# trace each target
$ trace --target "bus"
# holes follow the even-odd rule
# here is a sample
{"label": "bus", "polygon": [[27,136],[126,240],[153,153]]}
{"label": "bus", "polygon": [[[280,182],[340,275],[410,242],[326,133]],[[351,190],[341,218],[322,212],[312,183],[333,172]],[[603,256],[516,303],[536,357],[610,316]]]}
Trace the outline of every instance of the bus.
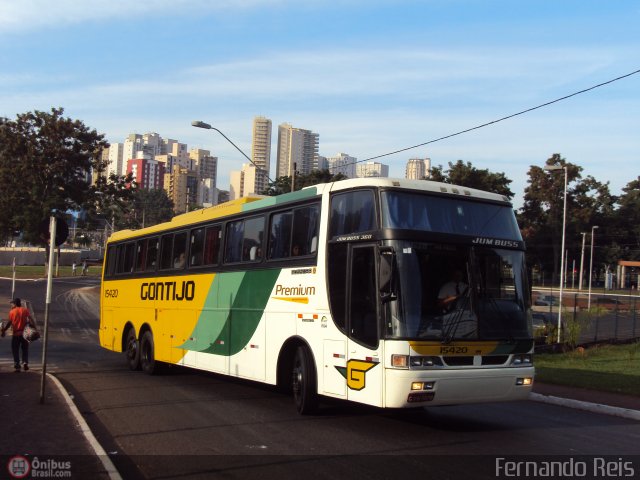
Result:
{"label": "bus", "polygon": [[[123,353],[129,368],[154,374],[162,364],[179,365],[274,385],[291,393],[298,412],[305,415],[317,409],[319,397],[331,397],[384,408],[400,408],[519,400],[528,398],[534,378],[531,300],[524,255],[525,247],[509,199],[501,195],[424,180],[372,178],[346,180],[313,186],[274,197],[244,198],[176,216],[169,222],[137,230],[116,231],[108,240],[102,278],[99,340],[103,348]],[[443,295],[444,284],[457,276],[457,292]]]}

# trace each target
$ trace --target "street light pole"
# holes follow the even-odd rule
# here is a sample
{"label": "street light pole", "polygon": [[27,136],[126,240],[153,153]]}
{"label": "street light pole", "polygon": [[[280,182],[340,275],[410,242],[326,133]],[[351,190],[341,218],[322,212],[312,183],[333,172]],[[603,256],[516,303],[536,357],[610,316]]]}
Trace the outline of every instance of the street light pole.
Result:
{"label": "street light pole", "polygon": [[581,232],[582,238],[582,246],[581,255],[580,268],[579,287],[579,291],[583,290],[582,289],[583,279],[583,274],[584,254],[586,234],[586,232]]}
{"label": "street light pole", "polygon": [[590,257],[589,276],[588,299],[588,309],[590,309],[591,301],[592,276],[593,253],[594,249],[594,238],[595,230],[599,228],[599,226],[592,226],[591,237],[591,250]]}
{"label": "street light pole", "polygon": [[252,159],[247,155],[232,141],[222,132],[218,128],[214,127],[209,124],[202,121],[192,121],[191,125],[197,128],[201,128],[205,129],[214,130],[222,136],[252,164],[260,172],[265,175],[269,182],[273,183],[273,180],[269,177],[268,173],[261,167],[254,163]]}
{"label": "street light pole", "polygon": [[562,316],[563,298],[564,276],[565,239],[566,227],[567,199],[567,167],[558,165],[547,165],[543,168],[548,171],[555,171],[564,170],[564,191],[563,214],[562,239],[561,244],[561,253],[560,276],[559,301],[559,307],[557,331],[557,343],[560,343],[561,335]]}

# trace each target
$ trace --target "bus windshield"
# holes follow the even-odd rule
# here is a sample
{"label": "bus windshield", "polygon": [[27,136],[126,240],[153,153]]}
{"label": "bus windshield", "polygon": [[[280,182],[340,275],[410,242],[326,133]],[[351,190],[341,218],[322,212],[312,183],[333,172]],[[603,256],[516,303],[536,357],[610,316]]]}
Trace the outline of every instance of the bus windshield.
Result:
{"label": "bus windshield", "polygon": [[383,228],[417,230],[417,231],[492,237],[521,241],[522,239],[512,208],[508,205],[472,201],[464,197],[442,197],[420,193],[412,193],[401,191],[382,191],[381,196]]}
{"label": "bus windshield", "polygon": [[[531,338],[530,303],[522,240],[511,205],[475,201],[465,197],[444,197],[412,192],[390,190],[381,192],[383,228],[395,230],[394,240],[388,240],[386,244],[394,249],[396,261],[395,299],[387,303],[386,338],[437,339],[444,342],[463,339],[494,340]],[[406,240],[401,239],[406,231],[412,231]]]}
{"label": "bus windshield", "polygon": [[397,269],[395,300],[387,303],[387,338],[436,339],[446,342],[456,340],[501,340],[530,339],[532,335],[530,324],[530,301],[523,252],[496,248],[408,241],[391,241],[390,245],[396,253]]}

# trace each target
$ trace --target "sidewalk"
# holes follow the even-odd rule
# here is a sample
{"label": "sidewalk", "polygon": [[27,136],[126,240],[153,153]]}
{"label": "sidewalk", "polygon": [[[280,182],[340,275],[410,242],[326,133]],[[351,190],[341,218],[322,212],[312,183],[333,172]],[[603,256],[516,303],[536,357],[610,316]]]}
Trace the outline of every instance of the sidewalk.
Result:
{"label": "sidewalk", "polygon": [[636,421],[640,421],[640,398],[635,396],[605,392],[595,390],[558,385],[539,383],[534,382],[533,391],[530,400],[589,411],[595,413],[617,416]]}
{"label": "sidewalk", "polygon": [[[120,477],[109,473],[102,460],[107,456],[99,456],[82,430],[86,425],[74,415],[75,405],[73,409],[67,402],[68,395],[60,390],[57,380],[46,377],[44,403],[40,404],[41,372],[37,370],[15,373],[10,366],[0,366],[0,411],[2,411],[2,435],[0,439],[0,462],[3,472],[13,457],[21,456],[26,458],[32,470],[49,470],[55,475],[73,478],[113,479]],[[25,465],[22,458],[15,460]]]}

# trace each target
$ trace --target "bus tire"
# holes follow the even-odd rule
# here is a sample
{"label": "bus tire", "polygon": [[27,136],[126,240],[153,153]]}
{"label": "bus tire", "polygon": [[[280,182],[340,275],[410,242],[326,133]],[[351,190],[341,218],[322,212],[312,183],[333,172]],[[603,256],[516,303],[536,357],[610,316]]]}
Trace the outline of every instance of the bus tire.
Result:
{"label": "bus tire", "polygon": [[310,351],[304,346],[299,346],[296,351],[292,372],[292,389],[296,408],[299,414],[304,415],[316,412],[318,402],[317,389],[316,374]]}
{"label": "bus tire", "polygon": [[154,352],[154,343],[152,331],[145,331],[140,340],[140,361],[142,370],[148,375],[152,375],[158,371],[158,362],[155,361]]}
{"label": "bus tire", "polygon": [[131,370],[140,370],[140,344],[136,336],[135,329],[131,326],[127,331],[125,336],[125,340],[124,351],[127,364]]}

